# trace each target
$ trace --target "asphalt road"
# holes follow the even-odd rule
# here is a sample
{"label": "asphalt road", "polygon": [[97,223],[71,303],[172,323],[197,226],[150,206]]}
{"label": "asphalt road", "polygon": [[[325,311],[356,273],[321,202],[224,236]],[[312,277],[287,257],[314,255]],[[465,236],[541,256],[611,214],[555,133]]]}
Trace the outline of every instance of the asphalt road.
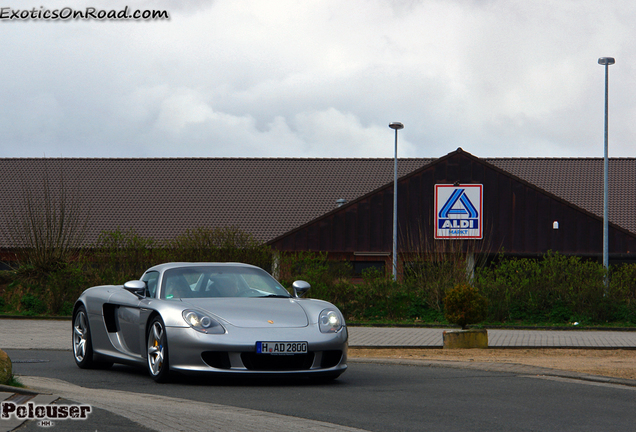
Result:
{"label": "asphalt road", "polygon": [[[348,371],[337,380],[328,384],[282,381],[239,381],[208,378],[182,378],[164,385],[154,383],[142,369],[116,365],[111,370],[81,370],[76,367],[70,351],[6,350],[14,364],[14,374],[55,378],[88,388],[119,390],[140,393],[140,398],[150,395],[159,395],[268,412],[316,420],[373,431],[577,431],[621,431],[634,430],[636,423],[636,389],[614,385],[505,373],[449,368],[351,363]],[[102,424],[99,430],[133,430],[134,424],[119,418],[120,424],[114,429]]]}

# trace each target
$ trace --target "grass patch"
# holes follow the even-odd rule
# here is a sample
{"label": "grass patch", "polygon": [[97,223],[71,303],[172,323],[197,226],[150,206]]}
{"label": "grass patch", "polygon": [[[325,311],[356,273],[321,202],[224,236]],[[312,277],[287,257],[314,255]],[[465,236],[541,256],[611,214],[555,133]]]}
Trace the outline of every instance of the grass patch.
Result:
{"label": "grass patch", "polygon": [[4,385],[7,385],[13,387],[21,388],[25,388],[25,384],[24,386],[15,375],[12,375],[10,380]]}

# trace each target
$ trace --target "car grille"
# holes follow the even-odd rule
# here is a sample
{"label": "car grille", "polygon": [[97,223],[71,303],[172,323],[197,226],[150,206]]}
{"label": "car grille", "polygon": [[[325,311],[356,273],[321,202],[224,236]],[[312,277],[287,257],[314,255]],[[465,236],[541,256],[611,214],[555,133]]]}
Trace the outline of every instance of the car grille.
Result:
{"label": "car grille", "polygon": [[[268,355],[258,354],[251,352],[242,352],[241,358],[244,365],[248,370],[263,371],[280,371],[309,370],[314,362],[315,353],[311,352],[306,354],[286,355]],[[228,352],[220,351],[206,351],[201,354],[202,360],[208,365],[217,369],[231,369],[231,364]],[[337,366],[340,362],[344,353],[340,350],[323,351],[320,368],[331,368]]]}
{"label": "car grille", "polygon": [[321,362],[321,368],[329,368],[337,366],[340,362],[342,358],[343,352],[340,350],[330,350],[325,352],[324,350]]}
{"label": "car grille", "polygon": [[303,370],[308,370],[312,366],[314,358],[314,353],[310,352],[306,354],[286,355],[267,355],[245,352],[241,354],[241,358],[245,366],[248,370],[265,371],[280,371]]}
{"label": "car grille", "polygon": [[231,369],[231,363],[229,357],[228,352],[207,351],[202,353],[201,357],[205,363],[214,368],[221,369]]}

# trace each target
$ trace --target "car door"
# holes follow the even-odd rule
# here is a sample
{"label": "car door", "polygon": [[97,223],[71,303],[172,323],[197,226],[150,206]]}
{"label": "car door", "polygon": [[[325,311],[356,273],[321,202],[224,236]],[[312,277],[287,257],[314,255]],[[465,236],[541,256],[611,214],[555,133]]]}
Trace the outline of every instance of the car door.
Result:
{"label": "car door", "polygon": [[145,357],[145,326],[150,310],[146,307],[155,296],[159,272],[147,272],[142,279],[146,284],[146,297],[140,297],[125,289],[113,293],[104,309],[105,320],[110,321],[109,337],[114,348],[124,355],[140,359]]}

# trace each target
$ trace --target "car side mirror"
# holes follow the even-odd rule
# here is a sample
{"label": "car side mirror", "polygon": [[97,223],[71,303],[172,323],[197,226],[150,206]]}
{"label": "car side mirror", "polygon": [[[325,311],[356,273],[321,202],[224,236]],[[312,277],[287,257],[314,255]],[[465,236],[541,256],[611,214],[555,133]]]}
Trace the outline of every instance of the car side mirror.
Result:
{"label": "car side mirror", "polygon": [[305,281],[299,280],[293,282],[292,286],[294,291],[295,298],[299,298],[303,296],[308,292],[311,287],[309,283]]}
{"label": "car side mirror", "polygon": [[139,280],[132,280],[134,281],[129,281],[124,284],[124,289],[137,296],[141,298],[145,297],[146,293],[146,282]]}

